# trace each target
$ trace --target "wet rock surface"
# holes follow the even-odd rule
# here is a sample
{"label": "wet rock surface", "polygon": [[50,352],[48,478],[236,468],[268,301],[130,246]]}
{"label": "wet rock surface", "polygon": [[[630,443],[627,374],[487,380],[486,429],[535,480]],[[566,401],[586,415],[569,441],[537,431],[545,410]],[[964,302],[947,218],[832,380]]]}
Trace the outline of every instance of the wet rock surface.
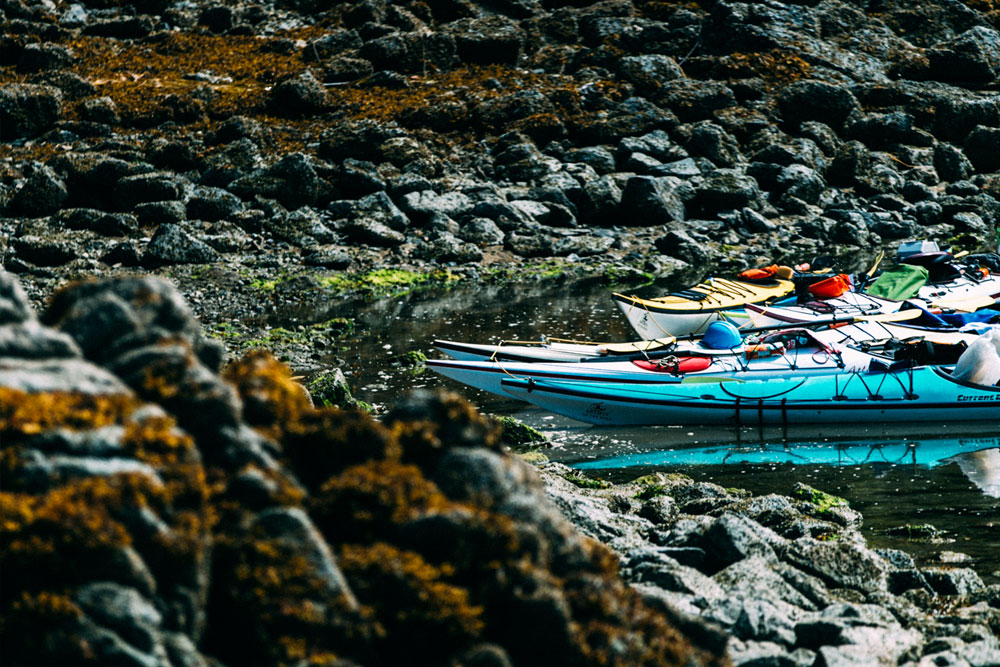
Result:
{"label": "wet rock surface", "polygon": [[[694,481],[682,475],[652,474],[622,485],[580,484],[578,473],[559,463],[543,463],[538,467],[548,493],[581,531],[615,548],[622,560],[622,574],[648,599],[669,611],[681,628],[700,623],[728,638],[727,654],[734,665],[864,665],[989,664],[1000,659],[1000,606],[996,601],[997,585],[985,586],[974,570],[961,567],[916,567],[912,558],[899,550],[871,550],[860,532],[862,518],[842,500],[800,484],[787,496],[750,496],[745,492]],[[803,535],[800,526],[812,522],[812,534]],[[669,509],[651,512],[653,503]]]}
{"label": "wet rock surface", "polygon": [[433,284],[443,275],[471,284],[501,280],[536,280],[558,262],[563,280],[656,273],[665,255],[708,272],[837,255],[845,270],[860,268],[873,245],[924,235],[969,251],[988,246],[998,219],[998,11],[989,1],[859,4],[835,0],[816,3],[624,2],[256,3],[49,4],[10,2],[2,9],[11,25],[0,49],[0,135],[5,157],[0,174],[0,230],[5,268],[18,273],[35,304],[70,277],[108,275],[143,267],[174,279],[206,322],[246,332],[290,306],[334,301],[388,267]]}

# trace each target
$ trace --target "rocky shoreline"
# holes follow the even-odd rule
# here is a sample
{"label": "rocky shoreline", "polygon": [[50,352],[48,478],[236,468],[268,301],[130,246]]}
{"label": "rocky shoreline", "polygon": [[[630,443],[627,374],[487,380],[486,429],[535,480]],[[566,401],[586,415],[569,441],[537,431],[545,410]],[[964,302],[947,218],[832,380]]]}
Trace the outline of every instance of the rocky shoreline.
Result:
{"label": "rocky shoreline", "polygon": [[[1000,661],[1000,585],[985,586],[974,569],[951,566],[918,567],[911,556],[898,549],[870,549],[860,531],[864,518],[843,500],[799,483],[789,496],[775,494],[759,496],[678,475],[653,474],[623,485],[593,484],[568,467],[549,462],[539,467],[550,497],[582,532],[612,547],[622,558],[622,577],[660,606],[685,630],[704,621],[728,638],[727,653],[734,665],[992,665]],[[711,641],[726,643],[716,635]]]}
{"label": "rocky shoreline", "polygon": [[613,487],[534,454],[511,455],[505,443],[518,441],[513,430],[483,417],[455,395],[418,393],[403,399],[380,421],[352,410],[315,407],[288,369],[259,351],[223,366],[224,349],[204,334],[177,290],[153,277],[80,283],[56,294],[39,320],[11,274],[0,272],[0,464],[3,468],[0,631],[6,662],[186,666],[233,664],[347,665],[399,663],[484,666],[529,665],[1000,665],[1000,585],[987,586],[973,569],[959,566],[918,567],[906,552],[869,549],[859,529],[863,518],[842,500],[801,484],[789,495],[758,496],[677,475],[652,475]]}
{"label": "rocky shoreline", "polygon": [[857,257],[906,238],[928,237],[968,251],[992,247],[1000,211],[999,10],[988,0],[770,2],[610,0],[595,3],[530,0],[476,3],[470,0],[228,3],[5,0],[0,7],[6,28],[0,43],[0,254],[7,271],[16,272],[35,304],[70,279],[150,271],[173,279],[208,327],[230,327],[230,343],[253,338],[300,302],[340,302],[349,318],[349,294],[370,294],[426,282],[477,284],[579,275],[610,282],[698,280],[707,272],[833,255],[845,271],[862,266]]}

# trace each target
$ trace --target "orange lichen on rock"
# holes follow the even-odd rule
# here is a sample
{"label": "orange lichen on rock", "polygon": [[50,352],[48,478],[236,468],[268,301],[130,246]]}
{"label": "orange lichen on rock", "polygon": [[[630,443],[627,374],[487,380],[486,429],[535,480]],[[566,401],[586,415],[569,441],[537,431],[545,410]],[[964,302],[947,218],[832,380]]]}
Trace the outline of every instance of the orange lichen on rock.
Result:
{"label": "orange lichen on rock", "polygon": [[759,77],[770,83],[778,84],[789,83],[808,77],[812,66],[795,52],[787,49],[774,49],[766,52],[736,53],[720,59],[714,64],[713,76],[736,79]]}
{"label": "orange lichen on rock", "polygon": [[78,394],[63,392],[30,393],[0,386],[0,436],[12,437],[17,434],[32,435],[57,427],[76,429],[98,428],[112,424],[119,423],[137,407],[138,403],[134,396],[117,394],[104,395]]}
{"label": "orange lichen on rock", "polygon": [[235,386],[243,402],[243,416],[247,423],[272,436],[280,438],[284,429],[297,422],[312,408],[308,393],[303,386],[293,379],[290,368],[276,360],[269,352],[255,349],[225,368],[223,377]]}
{"label": "orange lichen on rock", "polygon": [[[304,65],[298,52],[280,53],[266,50],[271,39],[231,35],[221,36],[182,32],[164,32],[147,41],[127,43],[83,35],[66,43],[78,57],[73,68],[81,75],[90,79],[102,95],[110,96],[123,116],[135,118],[157,113],[167,95],[172,94],[183,96],[200,87],[208,86],[216,96],[211,105],[213,113],[232,113],[250,110],[264,101],[269,87],[282,78],[300,72]],[[232,79],[228,83],[210,84],[184,77],[206,71],[216,76]]]}
{"label": "orange lichen on rock", "polygon": [[253,351],[227,367],[223,376],[235,386],[243,402],[243,418],[250,424],[280,443],[291,469],[307,487],[314,488],[346,467],[370,460],[398,457],[398,445],[385,428],[369,416],[354,410],[340,410],[336,408],[313,408],[306,390],[293,379],[289,368],[264,351]]}
{"label": "orange lichen on rock", "polygon": [[384,664],[403,664],[418,654],[430,664],[441,660],[462,647],[473,643],[483,631],[482,607],[470,604],[468,591],[447,582],[451,568],[431,566],[418,554],[402,550],[384,542],[365,546],[344,544],[339,555],[341,567],[360,602],[371,610],[379,633],[378,652]]}
{"label": "orange lichen on rock", "polygon": [[330,536],[336,536],[339,541],[362,542],[384,539],[394,528],[424,512],[443,510],[452,504],[433,483],[425,478],[418,467],[387,461],[378,461],[351,467],[324,483],[312,505],[312,513],[319,527]]}

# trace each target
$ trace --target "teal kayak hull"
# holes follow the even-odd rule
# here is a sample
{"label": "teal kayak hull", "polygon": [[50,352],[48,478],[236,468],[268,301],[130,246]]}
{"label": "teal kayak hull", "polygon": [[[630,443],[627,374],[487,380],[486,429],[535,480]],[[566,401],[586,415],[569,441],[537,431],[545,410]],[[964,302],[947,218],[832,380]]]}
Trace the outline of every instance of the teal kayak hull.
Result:
{"label": "teal kayak hull", "polygon": [[785,377],[771,380],[729,381],[725,379],[665,385],[629,385],[618,383],[577,383],[509,378],[501,381],[502,389],[512,397],[529,402],[543,409],[591,424],[608,425],[713,425],[830,423],[867,424],[922,422],[955,423],[986,421],[1000,422],[1000,387],[987,387],[955,380],[943,367],[920,367],[898,371]]}

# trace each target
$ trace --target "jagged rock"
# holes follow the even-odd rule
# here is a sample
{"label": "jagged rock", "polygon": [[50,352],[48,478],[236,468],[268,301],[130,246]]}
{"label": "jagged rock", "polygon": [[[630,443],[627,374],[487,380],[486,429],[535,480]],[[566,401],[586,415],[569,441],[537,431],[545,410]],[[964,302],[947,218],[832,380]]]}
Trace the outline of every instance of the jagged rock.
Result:
{"label": "jagged rock", "polygon": [[619,64],[619,72],[622,77],[634,85],[639,92],[648,95],[654,94],[663,86],[663,82],[681,78],[685,75],[674,59],[665,55],[653,54],[636,56],[629,56],[622,58]]}
{"label": "jagged rock", "polygon": [[658,226],[684,220],[686,216],[685,207],[677,193],[675,180],[668,177],[635,176],[628,180],[621,194],[619,210],[624,219],[618,221],[633,226]]}
{"label": "jagged rock", "polygon": [[162,224],[175,224],[183,221],[187,218],[184,204],[179,201],[165,201],[163,202],[147,202],[138,204],[132,208],[135,217],[140,225],[152,227]]}
{"label": "jagged rock", "polygon": [[687,143],[687,149],[693,156],[706,158],[719,167],[734,167],[743,160],[739,147],[738,141],[721,127],[709,121],[703,121],[694,125]]}
{"label": "jagged rock", "polygon": [[691,265],[702,266],[709,262],[711,255],[711,250],[703,243],[697,240],[684,230],[671,230],[667,235],[657,238],[654,243],[657,250],[667,256],[679,259]]}
{"label": "jagged rock", "polygon": [[760,190],[754,178],[731,169],[719,169],[706,175],[696,187],[696,195],[692,203],[700,212],[708,214],[725,210],[738,210],[749,208],[760,211],[762,207]]}
{"label": "jagged rock", "polygon": [[174,264],[201,264],[219,261],[221,257],[213,248],[196,238],[191,232],[176,224],[164,224],[159,227],[147,246],[143,258],[143,263],[149,266],[154,266]]}
{"label": "jagged rock", "polygon": [[615,159],[613,154],[605,148],[599,147],[589,147],[574,149],[566,153],[566,160],[583,164],[593,168],[597,174],[603,175],[615,171]]}
{"label": "jagged rock", "polygon": [[470,198],[461,192],[453,191],[440,194],[433,191],[411,192],[403,196],[400,202],[401,209],[416,222],[427,222],[434,214],[440,214],[452,217],[458,217],[468,212],[472,209],[473,204]]}
{"label": "jagged rock", "polygon": [[0,140],[9,140],[34,137],[50,129],[62,115],[63,105],[63,95],[58,89],[51,86],[26,84],[7,84],[0,87]]}
{"label": "jagged rock", "polygon": [[300,117],[320,112],[326,105],[326,91],[310,70],[305,70],[303,73],[280,82],[271,90],[270,101],[271,108],[278,114],[290,117]]}
{"label": "jagged rock", "polygon": [[554,250],[554,243],[551,237],[540,233],[526,234],[508,233],[505,238],[504,246],[514,253],[524,257],[541,257],[552,254]]}
{"label": "jagged rock", "polygon": [[786,123],[797,125],[805,121],[817,121],[825,124],[836,130],[842,126],[850,114],[859,109],[859,103],[852,93],[846,88],[818,80],[809,80],[796,82],[782,89],[778,96],[778,104]]}
{"label": "jagged rock", "polygon": [[378,247],[394,247],[404,243],[405,238],[403,234],[380,222],[363,218],[359,218],[349,222],[342,230],[349,239]]}
{"label": "jagged rock", "polygon": [[18,258],[39,266],[60,266],[66,264],[76,258],[77,252],[73,246],[65,241],[59,240],[53,240],[33,235],[27,235],[12,239],[11,246]]}
{"label": "jagged rock", "polygon": [[485,246],[502,244],[506,235],[491,219],[482,217],[473,217],[459,229],[459,237],[470,242]]}
{"label": "jagged rock", "polygon": [[455,37],[456,55],[461,62],[480,65],[499,64],[517,65],[521,57],[526,39],[525,31],[515,21],[500,15],[494,15],[481,18],[466,18],[450,23],[446,29]]}
{"label": "jagged rock", "polygon": [[986,587],[976,571],[968,568],[926,568],[920,571],[930,586],[938,593],[942,595],[968,595],[982,591]]}
{"label": "jagged rock", "polygon": [[126,39],[132,39],[144,37],[153,31],[155,23],[152,17],[145,15],[127,17],[112,18],[88,24],[84,29],[84,33],[88,35]]}
{"label": "jagged rock", "polygon": [[330,208],[333,212],[356,221],[360,220],[382,224],[393,230],[404,231],[410,226],[410,218],[400,210],[385,192],[377,192],[366,196],[354,202],[345,202],[342,207],[339,202],[331,203]]}
{"label": "jagged rock", "polygon": [[[624,137],[618,144],[616,152],[621,161],[635,153],[640,153],[654,158],[662,162],[673,162],[687,157],[687,151],[673,141],[667,133],[661,130],[657,130],[637,137]],[[577,151],[574,155],[579,156],[583,151]]]}
{"label": "jagged rock", "polygon": [[953,39],[937,45],[929,51],[929,66],[932,74],[937,80],[967,82],[986,82],[995,81],[1000,75],[1000,33],[993,29],[983,26],[977,26],[962,33]]}
{"label": "jagged rock", "polygon": [[823,542],[808,538],[802,538],[789,542],[782,559],[824,580],[829,585],[867,591],[887,590],[888,567],[885,561],[872,552],[853,543],[839,540]]}
{"label": "jagged rock", "polygon": [[819,608],[817,604],[785,579],[778,571],[777,564],[772,558],[756,556],[752,556],[734,562],[718,572],[711,577],[730,595],[746,599],[760,598],[780,601],[807,611],[814,611]]}
{"label": "jagged rock", "polygon": [[74,59],[71,51],[66,47],[58,44],[46,43],[27,44],[18,59],[17,68],[19,72],[30,73],[41,71],[61,69],[69,65]]}
{"label": "jagged rock", "polygon": [[576,255],[582,257],[596,256],[603,254],[613,247],[616,242],[614,237],[606,236],[588,235],[584,236],[574,236],[564,237],[554,242],[553,253],[560,256]]}
{"label": "jagged rock", "polygon": [[271,166],[234,180],[226,189],[247,201],[258,196],[277,199],[286,208],[293,209],[316,204],[324,185],[314,167],[311,158],[302,153],[295,152],[287,155]]}
{"label": "jagged rock", "polygon": [[119,123],[120,119],[115,102],[109,97],[98,97],[84,100],[79,106],[79,111],[80,115],[84,120],[111,125]]}
{"label": "jagged rock", "polygon": [[965,140],[970,132],[977,126],[994,127],[1000,126],[1000,101],[995,97],[983,97],[961,96],[947,96],[937,106],[934,121],[934,132],[936,136],[953,143],[960,144]]}
{"label": "jagged rock", "polygon": [[399,33],[394,32],[365,42],[359,52],[362,58],[372,63],[375,70],[390,70],[408,74],[423,72],[427,67],[443,69],[450,68],[455,59],[456,47],[455,38],[451,35],[439,32],[423,34],[417,32]]}
{"label": "jagged rock", "polygon": [[710,574],[747,558],[754,558],[777,562],[775,548],[783,549],[785,541],[778,535],[736,514],[725,513],[713,522],[703,535],[699,544],[706,554],[705,568]]}
{"label": "jagged rock", "polygon": [[12,195],[7,207],[12,213],[32,217],[40,217],[53,214],[60,208],[67,198],[68,194],[65,184],[54,171],[45,164],[33,162],[30,167],[27,178]]}
{"label": "jagged rock", "polygon": [[183,193],[183,187],[176,175],[169,172],[154,172],[128,176],[123,176],[115,185],[114,199],[119,209],[125,211],[129,211],[135,206],[140,203],[179,200]]}
{"label": "jagged rock", "polygon": [[968,136],[964,144],[964,152],[977,172],[984,173],[1000,171],[1000,131],[1000,127],[992,128],[977,126]]}
{"label": "jagged rock", "polygon": [[210,222],[228,218],[243,209],[242,201],[236,196],[224,189],[207,186],[199,186],[186,203],[186,215],[191,219],[208,221]]}
{"label": "jagged rock", "polygon": [[964,180],[973,174],[973,166],[966,156],[956,147],[940,141],[934,148],[934,153],[933,157],[935,170],[942,180],[951,182]]}
{"label": "jagged rock", "polygon": [[348,253],[341,249],[335,248],[313,248],[302,254],[302,261],[305,265],[312,266],[317,266],[331,269],[340,270],[348,268],[352,262],[352,258]]}
{"label": "jagged rock", "polygon": [[362,47],[362,41],[356,30],[340,28],[328,31],[323,36],[309,42],[302,51],[303,61],[318,61]]}
{"label": "jagged rock", "polygon": [[683,122],[692,122],[711,119],[713,113],[736,104],[736,99],[731,89],[722,83],[699,81],[684,78],[666,82],[662,86],[659,93],[653,100],[672,112]]}

